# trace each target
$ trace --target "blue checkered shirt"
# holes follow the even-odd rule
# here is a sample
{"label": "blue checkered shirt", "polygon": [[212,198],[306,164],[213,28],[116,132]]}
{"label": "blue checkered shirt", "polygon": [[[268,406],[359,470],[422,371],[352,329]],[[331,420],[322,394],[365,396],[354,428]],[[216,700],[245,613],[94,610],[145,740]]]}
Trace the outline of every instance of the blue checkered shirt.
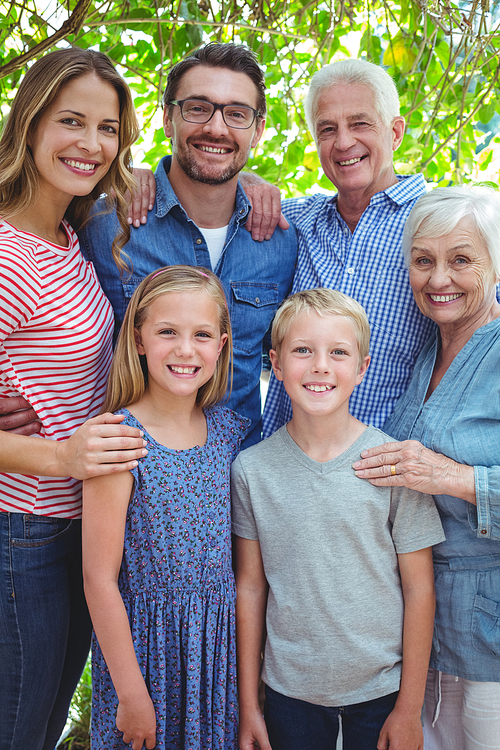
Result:
{"label": "blue checkered shirt", "polygon": [[[318,287],[337,289],[355,298],[366,309],[371,329],[371,364],[361,384],[357,386],[350,400],[350,412],[363,422],[380,428],[392,412],[396,401],[407,389],[417,355],[435,327],[434,323],[421,314],[414,301],[401,249],[402,234],[406,219],[417,198],[426,192],[425,182],[421,175],[398,177],[398,183],[374,195],[352,234],[337,209],[337,196],[320,195],[284,201],[284,214],[296,227],[299,243],[298,261],[292,292]],[[264,438],[291,419],[292,413],[290,401],[281,383],[271,376],[263,418]]]}

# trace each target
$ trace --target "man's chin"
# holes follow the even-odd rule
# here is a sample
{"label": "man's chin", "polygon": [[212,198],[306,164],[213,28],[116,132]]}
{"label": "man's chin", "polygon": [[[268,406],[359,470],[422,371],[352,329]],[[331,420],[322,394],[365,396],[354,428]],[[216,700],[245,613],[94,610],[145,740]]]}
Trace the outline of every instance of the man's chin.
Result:
{"label": "man's chin", "polygon": [[208,185],[215,186],[227,183],[239,174],[244,165],[231,164],[224,169],[210,169],[200,166],[195,160],[183,158],[181,154],[177,153],[176,158],[180,167],[191,180]]}
{"label": "man's chin", "polygon": [[187,174],[191,179],[200,183],[213,186],[224,184],[233,179],[238,174],[240,170],[230,170],[216,175],[205,174],[200,171],[194,171]]}

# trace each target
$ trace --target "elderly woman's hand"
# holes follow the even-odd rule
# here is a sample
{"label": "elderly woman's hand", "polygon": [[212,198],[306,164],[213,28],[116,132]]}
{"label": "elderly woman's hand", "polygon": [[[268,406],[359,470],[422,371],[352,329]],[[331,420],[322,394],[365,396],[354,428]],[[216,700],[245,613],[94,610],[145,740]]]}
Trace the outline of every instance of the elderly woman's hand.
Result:
{"label": "elderly woman's hand", "polygon": [[418,441],[409,440],[401,442],[390,442],[367,450],[361,453],[361,460],[352,464],[357,477],[369,480],[374,486],[404,486],[428,494],[445,494],[463,499],[476,505],[473,467],[458,463],[447,457],[426,448]]}

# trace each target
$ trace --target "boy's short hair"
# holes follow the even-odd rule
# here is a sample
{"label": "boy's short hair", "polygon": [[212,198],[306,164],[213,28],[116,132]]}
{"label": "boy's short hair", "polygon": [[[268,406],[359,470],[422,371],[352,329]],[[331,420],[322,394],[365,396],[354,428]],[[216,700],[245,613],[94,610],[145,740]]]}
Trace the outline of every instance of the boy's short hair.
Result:
{"label": "boy's short hair", "polygon": [[369,353],[370,330],[368,319],[364,308],[357,301],[341,292],[324,288],[316,288],[314,289],[297,292],[285,300],[278,310],[273,321],[271,336],[273,348],[279,356],[282,343],[288,331],[291,324],[302,312],[312,310],[321,315],[334,314],[343,316],[352,320],[355,330],[359,353],[359,365]]}

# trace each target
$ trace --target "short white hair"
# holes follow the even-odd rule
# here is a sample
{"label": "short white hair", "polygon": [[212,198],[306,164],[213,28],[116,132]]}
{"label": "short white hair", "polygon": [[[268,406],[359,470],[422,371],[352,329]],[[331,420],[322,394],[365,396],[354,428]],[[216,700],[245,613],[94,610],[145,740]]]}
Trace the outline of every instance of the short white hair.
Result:
{"label": "short white hair", "polygon": [[384,123],[389,126],[400,113],[400,107],[397,89],[391,77],[382,67],[366,61],[357,59],[346,59],[326,65],[314,74],[304,101],[304,107],[307,124],[314,138],[316,139],[315,119],[317,114],[317,104],[319,97],[324,90],[339,84],[359,84],[367,86],[373,91],[376,111]]}
{"label": "short white hair", "polygon": [[500,194],[493,189],[483,186],[466,187],[457,186],[436,188],[418,199],[409,215],[404,228],[402,247],[405,261],[409,266],[413,239],[425,237],[440,237],[452,232],[462,219],[470,218],[479,234],[484,241],[492,262],[496,275],[500,277]]}

